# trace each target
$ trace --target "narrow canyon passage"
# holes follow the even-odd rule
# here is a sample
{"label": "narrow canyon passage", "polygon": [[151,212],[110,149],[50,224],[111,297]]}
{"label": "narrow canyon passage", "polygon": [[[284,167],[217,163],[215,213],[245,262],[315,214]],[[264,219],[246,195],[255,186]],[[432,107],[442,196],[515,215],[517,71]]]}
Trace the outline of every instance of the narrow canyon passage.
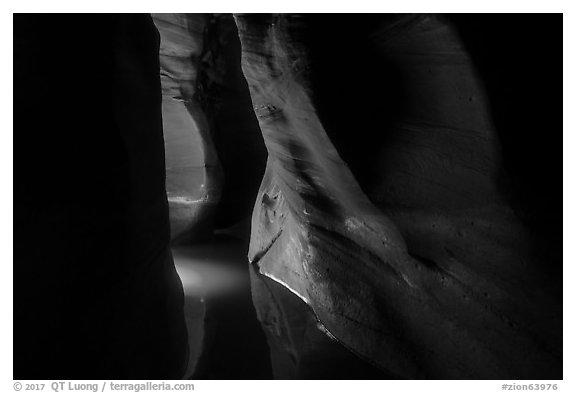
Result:
{"label": "narrow canyon passage", "polygon": [[561,154],[562,104],[562,20],[558,16],[394,14],[163,14],[41,15],[14,16],[14,130],[20,151],[15,155],[14,214],[14,379],[561,379],[563,366]]}

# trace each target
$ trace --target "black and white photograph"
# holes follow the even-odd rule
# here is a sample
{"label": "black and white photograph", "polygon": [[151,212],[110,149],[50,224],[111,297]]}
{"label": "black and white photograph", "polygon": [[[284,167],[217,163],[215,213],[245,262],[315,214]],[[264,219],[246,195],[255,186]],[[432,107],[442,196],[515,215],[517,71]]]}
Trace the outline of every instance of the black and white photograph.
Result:
{"label": "black and white photograph", "polygon": [[212,391],[208,381],[276,381],[261,391],[269,391],[283,381],[377,381],[367,391],[400,391],[390,380],[470,381],[495,381],[488,390],[568,390],[562,382],[572,376],[565,366],[565,307],[572,308],[565,295],[564,247],[563,178],[564,17],[560,6],[557,12],[388,12],[384,3],[378,12],[333,12],[328,6],[315,12],[259,12],[243,12],[243,4],[229,5],[226,12],[197,12],[193,1],[171,9],[193,12],[13,12],[11,114],[14,152],[10,232],[11,281],[11,353],[5,348],[11,369],[5,391]]}

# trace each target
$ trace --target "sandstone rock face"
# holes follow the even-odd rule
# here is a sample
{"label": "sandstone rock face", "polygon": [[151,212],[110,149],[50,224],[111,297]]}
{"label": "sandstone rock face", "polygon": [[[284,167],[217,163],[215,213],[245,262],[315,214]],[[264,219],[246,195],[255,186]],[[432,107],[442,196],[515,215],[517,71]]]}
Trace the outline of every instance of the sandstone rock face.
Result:
{"label": "sandstone rock face", "polygon": [[166,184],[170,209],[170,216],[172,239],[186,241],[196,240],[211,233],[214,210],[219,201],[222,187],[222,172],[211,134],[211,126],[207,114],[200,103],[207,98],[198,89],[199,81],[204,75],[206,43],[206,29],[210,19],[210,15],[196,14],[153,14],[154,22],[161,36],[160,57],[162,92],[162,110],[166,157]]}
{"label": "sandstone rock face", "polygon": [[549,282],[535,267],[527,235],[496,187],[499,152],[482,85],[464,48],[450,25],[437,16],[401,16],[235,15],[242,46],[242,64],[269,157],[253,215],[249,257],[262,273],[284,285],[309,305],[328,334],[350,350],[397,378],[537,378],[561,378],[561,303],[548,294]]}
{"label": "sandstone rock face", "polygon": [[14,379],[179,379],[186,368],[187,337],[182,308],[183,294],[169,248],[170,232],[166,194],[158,54],[159,38],[151,18],[145,15],[14,15],[14,134],[26,151],[14,157],[19,172],[14,188]]}
{"label": "sandstone rock face", "polygon": [[251,281],[252,299],[259,321],[267,337],[274,379],[335,379],[339,380],[360,379],[380,380],[392,377],[366,362],[349,351],[325,333],[323,326],[319,324],[313,311],[303,302],[282,285],[259,273],[257,265],[251,265],[250,274]]}

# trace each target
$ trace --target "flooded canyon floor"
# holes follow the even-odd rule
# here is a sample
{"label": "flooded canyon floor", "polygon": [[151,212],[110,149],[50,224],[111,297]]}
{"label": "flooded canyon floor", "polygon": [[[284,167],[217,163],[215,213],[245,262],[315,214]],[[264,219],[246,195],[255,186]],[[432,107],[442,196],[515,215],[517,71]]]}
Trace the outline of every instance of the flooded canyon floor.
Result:
{"label": "flooded canyon floor", "polygon": [[172,250],[177,270],[183,284],[185,295],[185,313],[188,329],[190,353],[187,379],[387,379],[387,375],[356,356],[322,332],[311,309],[300,299],[281,285],[259,273],[257,266],[247,263],[247,242],[228,235],[218,234],[210,241],[198,244],[173,246]]}

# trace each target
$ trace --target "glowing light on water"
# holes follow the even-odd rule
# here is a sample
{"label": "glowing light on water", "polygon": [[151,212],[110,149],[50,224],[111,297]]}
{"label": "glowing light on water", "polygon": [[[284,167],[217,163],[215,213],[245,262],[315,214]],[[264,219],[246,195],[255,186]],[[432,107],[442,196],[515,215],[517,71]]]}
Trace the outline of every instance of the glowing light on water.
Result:
{"label": "glowing light on water", "polygon": [[227,293],[237,290],[240,286],[249,285],[245,270],[248,264],[243,252],[234,249],[234,245],[219,244],[217,245],[199,245],[173,248],[173,252],[176,269],[181,279],[186,295],[202,297]]}
{"label": "glowing light on water", "polygon": [[184,289],[190,291],[199,291],[203,285],[203,281],[202,277],[197,270],[194,269],[193,266],[189,266],[189,264],[180,262],[181,263],[176,263],[176,269],[179,276],[182,282]]}

